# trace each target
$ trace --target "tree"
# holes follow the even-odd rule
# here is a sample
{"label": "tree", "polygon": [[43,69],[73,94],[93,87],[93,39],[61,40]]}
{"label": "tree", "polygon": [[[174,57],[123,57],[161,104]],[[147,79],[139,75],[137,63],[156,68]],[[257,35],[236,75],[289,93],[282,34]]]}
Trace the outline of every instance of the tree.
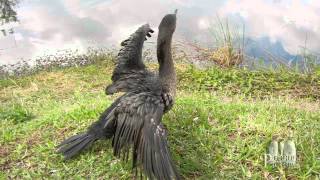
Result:
{"label": "tree", "polygon": [[0,31],[5,35],[7,34],[7,30],[9,33],[13,33],[13,29],[11,28],[8,30],[4,29],[2,26],[5,24],[13,22],[17,22],[18,20],[16,10],[15,12],[14,8],[17,4],[19,0],[0,0],[0,27]]}

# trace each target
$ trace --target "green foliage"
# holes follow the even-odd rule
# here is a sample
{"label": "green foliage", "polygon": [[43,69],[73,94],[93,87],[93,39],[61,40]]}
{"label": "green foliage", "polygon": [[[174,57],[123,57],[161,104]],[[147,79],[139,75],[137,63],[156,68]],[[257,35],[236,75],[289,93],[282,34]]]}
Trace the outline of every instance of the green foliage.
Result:
{"label": "green foliage", "polygon": [[189,43],[191,46],[191,48],[195,48],[200,54],[199,59],[203,61],[204,59],[209,62],[213,62],[217,65],[223,67],[237,67],[244,62],[244,42],[245,38],[244,31],[244,25],[242,30],[234,23],[230,24],[228,19],[222,21],[218,15],[215,23],[210,26],[208,30],[212,36],[211,41],[213,42],[214,48],[204,48],[194,43]]}
{"label": "green foliage", "polygon": [[[17,14],[14,8],[17,5],[18,1],[19,0],[1,0],[0,3],[0,26],[6,23],[15,22],[17,22],[18,21],[17,16]],[[2,35],[7,35],[7,30],[5,29],[0,29],[0,31],[4,34]],[[14,32],[13,29],[10,29],[9,32],[10,33],[12,34]]]}
{"label": "green foliage", "polygon": [[29,110],[19,103],[15,103],[11,105],[8,106],[10,107],[0,107],[0,119],[3,120],[10,120],[14,122],[15,123],[23,123],[32,119],[33,117],[32,113]]}
{"label": "green foliage", "polygon": [[273,71],[274,70],[258,71],[249,71],[245,69],[237,69],[233,68],[229,69],[223,69],[214,67],[204,71],[195,69],[192,65],[189,69],[179,76],[180,84],[180,88],[184,89],[218,91],[223,91],[229,94],[243,94],[256,97],[263,97],[277,94],[278,95],[288,95],[318,99],[320,98],[320,76],[316,74],[310,74],[306,75],[285,70]]}
{"label": "green foliage", "polygon": [[1,20],[5,20],[4,21],[3,23],[7,23],[13,21],[17,21],[17,14],[13,8],[13,7],[17,5],[18,1],[16,0],[1,0],[0,5],[1,12],[0,17]]}

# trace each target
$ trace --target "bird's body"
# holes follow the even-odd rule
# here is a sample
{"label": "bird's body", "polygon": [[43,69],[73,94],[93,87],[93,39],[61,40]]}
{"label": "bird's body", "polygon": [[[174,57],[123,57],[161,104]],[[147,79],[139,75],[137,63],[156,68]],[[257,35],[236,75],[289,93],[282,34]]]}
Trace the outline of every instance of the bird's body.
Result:
{"label": "bird's body", "polygon": [[98,139],[111,138],[115,156],[128,159],[129,153],[132,153],[133,164],[133,168],[141,167],[145,174],[151,179],[179,179],[179,176],[171,158],[167,143],[166,135],[166,131],[161,121],[164,114],[173,107],[176,87],[176,76],[171,53],[171,44],[172,36],[175,30],[176,18],[176,14],[169,14],[164,17],[159,26],[159,31],[157,47],[157,54],[159,65],[159,73],[153,73],[147,70],[142,60],[142,47],[146,37],[153,33],[148,24],[142,26],[126,40],[121,43],[123,47],[118,54],[117,65],[114,70],[112,78],[113,83],[106,88],[106,94],[111,94],[119,92],[126,92],[110,106],[101,115],[98,121],[92,124],[85,133],[73,136],[62,142],[59,146],[58,152],[63,153],[66,158],[70,158],[77,154]]}

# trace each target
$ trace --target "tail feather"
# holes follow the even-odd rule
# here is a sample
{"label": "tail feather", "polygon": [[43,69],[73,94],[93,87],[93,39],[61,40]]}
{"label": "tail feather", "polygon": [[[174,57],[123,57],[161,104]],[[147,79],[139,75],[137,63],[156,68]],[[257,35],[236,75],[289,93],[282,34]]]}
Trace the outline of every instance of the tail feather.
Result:
{"label": "tail feather", "polygon": [[92,143],[98,139],[97,137],[91,134],[84,133],[82,134],[76,135],[71,137],[64,141],[59,145],[58,146],[57,145],[58,151],[56,152],[61,153],[64,155],[65,159],[69,159],[81,152],[83,150],[90,146]]}
{"label": "tail feather", "polygon": [[87,138],[87,139],[78,144],[79,145],[73,146],[73,148],[66,152],[65,153],[65,158],[68,159],[72,157],[80,152],[87,147],[89,147],[95,139],[89,138]]}
{"label": "tail feather", "polygon": [[75,135],[65,140],[59,144],[56,148],[59,148],[76,140],[85,135],[87,134],[77,134],[79,135]]}
{"label": "tail feather", "polygon": [[57,149],[57,153],[60,153],[64,155],[65,159],[69,159],[78,154],[85,149],[92,145],[93,142],[99,139],[108,139],[112,137],[114,133],[115,129],[114,120],[114,109],[120,101],[118,98],[109,108],[108,108],[100,115],[99,120],[95,122],[88,128],[87,132],[72,136],[62,142],[56,147]]}

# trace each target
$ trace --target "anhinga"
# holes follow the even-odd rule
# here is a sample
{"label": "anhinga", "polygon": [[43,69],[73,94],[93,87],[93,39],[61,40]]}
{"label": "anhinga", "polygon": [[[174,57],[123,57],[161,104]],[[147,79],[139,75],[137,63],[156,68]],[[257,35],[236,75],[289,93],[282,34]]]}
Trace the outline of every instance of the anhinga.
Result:
{"label": "anhinga", "polygon": [[179,179],[179,175],[171,158],[167,143],[166,130],[161,121],[163,116],[173,105],[176,92],[176,75],[171,52],[171,47],[172,37],[176,27],[176,16],[177,10],[175,13],[164,16],[159,26],[159,32],[157,42],[157,55],[159,66],[159,73],[154,73],[147,70],[142,60],[142,49],[146,36],[151,37],[152,30],[147,23],[142,26],[126,40],[121,43],[122,48],[119,53],[117,59],[117,63],[112,76],[113,83],[106,88],[106,94],[112,94],[118,92],[126,92],[121,96],[115,102],[102,113],[98,121],[94,123],[88,128],[87,132],[70,137],[61,143],[58,147],[58,152],[63,154],[66,159],[71,158],[85,148],[89,146],[95,141],[99,139],[111,138],[115,156],[119,157],[123,155],[124,159],[128,159],[129,152],[132,153],[133,164],[133,168],[141,167],[144,173],[151,179]]}

